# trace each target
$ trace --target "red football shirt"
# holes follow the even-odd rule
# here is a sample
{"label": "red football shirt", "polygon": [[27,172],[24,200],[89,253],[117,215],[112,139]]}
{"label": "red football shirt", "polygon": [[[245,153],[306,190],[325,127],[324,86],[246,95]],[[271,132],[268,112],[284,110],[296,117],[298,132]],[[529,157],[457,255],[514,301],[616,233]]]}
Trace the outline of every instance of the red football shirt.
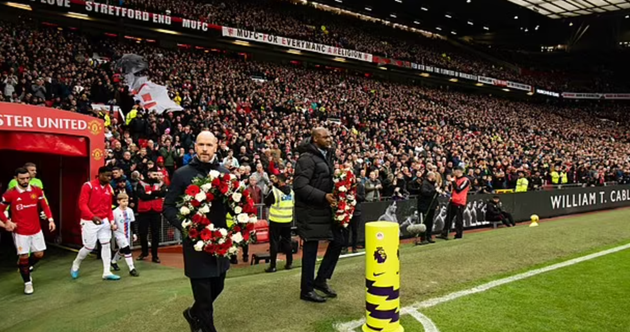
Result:
{"label": "red football shirt", "polygon": [[6,222],[8,219],[4,213],[6,209],[10,206],[11,219],[17,226],[14,232],[18,234],[27,236],[37,234],[41,229],[39,213],[40,209],[46,214],[47,218],[52,218],[51,211],[47,203],[42,190],[37,187],[29,185],[27,189],[23,190],[18,187],[13,188],[7,191],[2,197],[0,204],[0,221]]}

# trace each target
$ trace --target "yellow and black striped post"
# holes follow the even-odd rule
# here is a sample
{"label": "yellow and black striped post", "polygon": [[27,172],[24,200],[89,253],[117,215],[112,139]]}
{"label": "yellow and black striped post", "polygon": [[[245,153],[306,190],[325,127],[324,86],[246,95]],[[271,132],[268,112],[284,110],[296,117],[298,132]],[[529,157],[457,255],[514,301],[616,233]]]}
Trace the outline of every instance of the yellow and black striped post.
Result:
{"label": "yellow and black striped post", "polygon": [[361,329],[365,332],[404,332],[399,320],[400,310],[399,292],[400,286],[399,239],[399,227],[397,223],[387,222],[371,222],[366,224],[365,234],[366,254],[366,322]]}

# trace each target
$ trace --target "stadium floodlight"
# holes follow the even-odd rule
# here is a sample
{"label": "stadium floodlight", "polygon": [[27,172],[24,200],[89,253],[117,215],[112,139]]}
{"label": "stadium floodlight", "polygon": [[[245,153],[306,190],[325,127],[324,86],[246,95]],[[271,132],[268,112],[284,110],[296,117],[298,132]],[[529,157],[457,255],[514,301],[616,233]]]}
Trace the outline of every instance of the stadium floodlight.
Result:
{"label": "stadium floodlight", "polygon": [[341,0],[335,0],[336,2],[340,3],[344,2]]}
{"label": "stadium floodlight", "polygon": [[458,34],[454,31],[452,31],[450,32],[454,35],[456,35]]}
{"label": "stadium floodlight", "polygon": [[475,84],[476,86],[480,87],[484,86],[484,84],[479,82]]}
{"label": "stadium floodlight", "polygon": [[448,81],[453,82],[458,82],[458,79],[456,78],[452,78]]}
{"label": "stadium floodlight", "polygon": [[428,11],[428,8],[422,7],[421,6],[421,10],[424,11]]}
{"label": "stadium floodlight", "polygon": [[573,26],[573,22],[571,22],[570,21],[569,26]]}
{"label": "stadium floodlight", "polygon": [[518,20],[519,17],[518,16],[514,16],[514,19],[517,20]]}
{"label": "stadium floodlight", "polygon": [[440,27],[436,27],[437,30],[441,31],[443,29]]}
{"label": "stadium floodlight", "polygon": [[469,21],[466,23],[472,26],[475,24],[471,21]]}
{"label": "stadium floodlight", "polygon": [[540,26],[538,24],[535,28],[535,30],[538,30]]}
{"label": "stadium floodlight", "polygon": [[418,21],[414,21],[415,24],[420,24],[420,22]]}
{"label": "stadium floodlight", "polygon": [[506,92],[510,92],[510,90],[506,88],[503,88],[505,89],[501,89]]}
{"label": "stadium floodlight", "polygon": [[421,73],[420,76],[424,77],[428,77],[431,75],[428,73]]}
{"label": "stadium floodlight", "polygon": [[445,17],[450,19],[451,17],[452,19],[452,16],[448,14],[445,14]]}
{"label": "stadium floodlight", "polygon": [[370,11],[372,11],[372,8],[368,7],[365,7],[365,10]]}
{"label": "stadium floodlight", "polygon": [[397,17],[396,15],[392,13],[391,15],[390,13],[390,17],[394,18],[398,18]]}
{"label": "stadium floodlight", "polygon": [[300,55],[302,54],[300,50],[292,49],[290,49],[285,52],[296,55]]}
{"label": "stadium floodlight", "polygon": [[489,31],[489,27],[484,26],[483,29],[487,31]]}
{"label": "stadium floodlight", "polygon": [[30,5],[23,4],[12,2],[7,2],[6,4],[7,6],[19,9],[30,11],[32,11],[32,9]]}
{"label": "stadium floodlight", "polygon": [[404,2],[401,0],[395,0],[396,2],[400,3]]}

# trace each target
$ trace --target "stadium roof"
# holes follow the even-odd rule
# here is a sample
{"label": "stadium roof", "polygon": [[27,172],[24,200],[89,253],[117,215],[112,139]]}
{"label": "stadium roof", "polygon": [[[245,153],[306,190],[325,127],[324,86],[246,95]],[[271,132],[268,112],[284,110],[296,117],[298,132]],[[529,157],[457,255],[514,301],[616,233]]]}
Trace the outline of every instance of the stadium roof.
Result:
{"label": "stadium roof", "polygon": [[529,9],[553,19],[557,19],[594,14],[611,12],[630,8],[630,0],[507,0],[511,2]]}

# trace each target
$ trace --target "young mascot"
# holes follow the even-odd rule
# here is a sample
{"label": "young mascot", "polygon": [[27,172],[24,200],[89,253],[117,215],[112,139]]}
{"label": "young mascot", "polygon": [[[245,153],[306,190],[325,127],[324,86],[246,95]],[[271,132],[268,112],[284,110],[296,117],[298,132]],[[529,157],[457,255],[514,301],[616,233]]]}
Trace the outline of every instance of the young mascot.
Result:
{"label": "young mascot", "polygon": [[121,271],[117,263],[121,258],[122,254],[129,269],[129,274],[134,277],[138,277],[139,273],[136,271],[131,253],[130,242],[134,242],[136,237],[135,233],[132,240],[132,230],[131,223],[135,222],[134,211],[128,207],[129,202],[129,198],[127,194],[122,193],[117,196],[118,207],[113,212],[115,223],[116,221],[117,228],[113,233],[119,249],[115,254],[111,262],[112,268],[116,271]]}

